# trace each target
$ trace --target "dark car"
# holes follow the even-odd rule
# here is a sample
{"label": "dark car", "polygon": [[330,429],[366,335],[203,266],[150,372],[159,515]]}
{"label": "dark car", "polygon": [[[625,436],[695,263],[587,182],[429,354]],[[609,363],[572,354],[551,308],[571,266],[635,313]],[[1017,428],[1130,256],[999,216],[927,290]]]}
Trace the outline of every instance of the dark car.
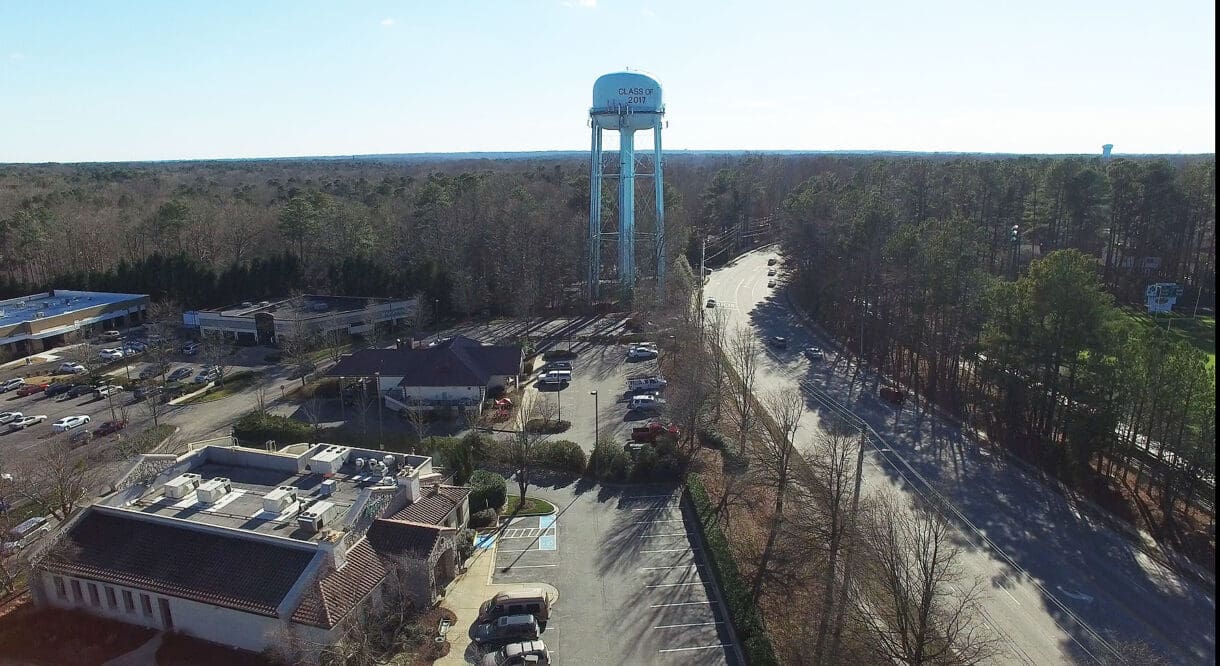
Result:
{"label": "dark car", "polygon": [[788,346],[788,342],[787,338],[780,336],[773,336],[769,339],[769,343],[773,346],[780,349],[786,349]]}
{"label": "dark car", "polygon": [[162,387],[154,386],[150,386],[146,387],[138,387],[133,392],[133,400],[138,402],[150,397],[160,395],[163,391]]}
{"label": "dark car", "polygon": [[48,397],[54,397],[66,393],[80,385],[66,382],[55,382],[57,383],[51,383],[46,389],[44,394]]}
{"label": "dark car", "polygon": [[155,364],[147,366],[142,370],[140,371],[139,376],[142,379],[148,379],[159,375],[168,370],[168,366],[160,366]]}
{"label": "dark car", "polygon": [[77,384],[67,391],[68,398],[75,398],[90,394],[95,390],[95,387],[87,384]]}
{"label": "dark car", "polygon": [[544,371],[549,370],[565,370],[569,371],[573,370],[571,361],[551,361],[546,364],[543,369]]}
{"label": "dark car", "polygon": [[102,437],[119,431],[125,428],[128,423],[126,419],[120,419],[116,420],[110,420],[103,423],[93,431],[95,437]]}
{"label": "dark car", "polygon": [[538,639],[540,632],[540,628],[535,617],[531,615],[522,614],[501,617],[491,621],[474,625],[471,631],[471,636],[475,642],[485,649],[498,647],[506,644]]}
{"label": "dark car", "polygon": [[167,378],[168,381],[178,381],[191,376],[193,371],[188,367],[180,367],[169,374]]}

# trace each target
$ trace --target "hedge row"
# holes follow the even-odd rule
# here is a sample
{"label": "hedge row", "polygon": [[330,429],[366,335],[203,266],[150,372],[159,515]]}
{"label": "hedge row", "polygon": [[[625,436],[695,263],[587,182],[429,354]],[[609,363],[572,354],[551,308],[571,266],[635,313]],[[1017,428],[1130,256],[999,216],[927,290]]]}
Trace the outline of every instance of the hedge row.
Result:
{"label": "hedge row", "polygon": [[281,443],[291,443],[308,441],[313,429],[310,425],[287,417],[272,415],[265,412],[253,411],[243,416],[234,423],[234,434],[242,441],[261,443],[271,439]]}
{"label": "hedge row", "polygon": [[726,537],[720,528],[714,506],[699,478],[692,474],[687,476],[685,488],[698,516],[703,539],[707,545],[713,570],[721,590],[738,638],[741,642],[747,663],[753,666],[766,666],[779,664],[757,608],[751,601],[751,588],[745,581],[732,554]]}
{"label": "hedge row", "polygon": [[557,440],[555,441],[545,441],[536,445],[533,451],[534,459],[539,465],[570,472],[581,474],[585,471],[587,463],[585,454],[577,443],[567,440]]}

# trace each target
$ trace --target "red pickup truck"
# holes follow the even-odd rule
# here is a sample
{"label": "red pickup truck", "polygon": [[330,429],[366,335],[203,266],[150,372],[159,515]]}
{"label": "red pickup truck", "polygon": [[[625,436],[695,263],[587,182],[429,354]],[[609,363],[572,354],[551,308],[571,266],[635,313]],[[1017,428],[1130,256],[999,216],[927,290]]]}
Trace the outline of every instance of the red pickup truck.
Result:
{"label": "red pickup truck", "polygon": [[637,427],[632,429],[631,437],[633,441],[640,442],[654,442],[659,435],[669,435],[676,439],[680,434],[680,430],[678,426],[674,424],[663,424],[659,422],[652,422],[645,426]]}

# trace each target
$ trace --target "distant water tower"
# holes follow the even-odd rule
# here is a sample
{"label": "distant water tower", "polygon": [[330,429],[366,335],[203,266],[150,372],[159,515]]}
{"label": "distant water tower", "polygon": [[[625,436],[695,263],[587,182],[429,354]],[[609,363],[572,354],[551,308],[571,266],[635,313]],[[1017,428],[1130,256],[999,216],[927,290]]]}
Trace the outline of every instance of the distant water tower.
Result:
{"label": "distant water tower", "polygon": [[1103,160],[1109,160],[1111,156],[1111,152],[1114,144],[1104,144],[1102,147],[1103,150],[1102,157]]}
{"label": "distant water tower", "polygon": [[[589,111],[592,131],[589,236],[589,295],[591,300],[599,297],[602,241],[616,237],[618,248],[618,276],[623,297],[630,298],[636,283],[636,238],[635,209],[636,177],[652,177],[655,190],[655,225],[654,246],[658,288],[663,287],[665,278],[663,178],[662,167],[662,130],[665,110],[661,85],[654,79],[638,72],[616,72],[599,77],[593,85],[593,104]],[[618,180],[618,213],[617,234],[604,232],[602,220],[602,198],[603,180]],[[637,173],[633,134],[639,130],[653,130],[652,172]],[[620,136],[618,173],[604,174],[602,155],[602,130],[618,131]]]}

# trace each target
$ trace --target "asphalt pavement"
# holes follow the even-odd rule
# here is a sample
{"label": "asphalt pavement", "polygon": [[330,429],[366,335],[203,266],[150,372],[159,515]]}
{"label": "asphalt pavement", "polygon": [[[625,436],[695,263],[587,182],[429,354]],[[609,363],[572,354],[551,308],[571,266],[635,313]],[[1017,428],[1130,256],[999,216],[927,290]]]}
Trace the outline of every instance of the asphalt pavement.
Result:
{"label": "asphalt pavement", "polygon": [[[816,390],[830,396],[872,426],[883,440],[869,449],[864,479],[865,492],[893,491],[910,495],[939,493],[953,505],[964,554],[961,562],[966,573],[988,583],[982,606],[985,620],[1010,646],[1004,660],[1010,663],[1089,663],[1106,655],[1117,641],[1143,641],[1177,664],[1215,663],[1215,603],[1209,593],[1151,560],[1125,536],[1078,510],[1060,493],[966,437],[956,425],[915,407],[896,408],[876,398],[879,379],[866,369],[856,374],[852,359],[839,355],[807,329],[782,296],[783,268],[776,288],[768,288],[767,258],[776,256],[771,248],[749,253],[711,274],[703,298],[715,298],[728,319],[730,332],[740,325],[751,325],[764,339],[777,335],[789,338],[788,349],[769,347],[757,379],[757,392],[800,390],[809,398],[797,442],[808,442],[839,417],[812,398]],[[809,361],[800,351],[812,344],[827,348],[825,360]]]}

